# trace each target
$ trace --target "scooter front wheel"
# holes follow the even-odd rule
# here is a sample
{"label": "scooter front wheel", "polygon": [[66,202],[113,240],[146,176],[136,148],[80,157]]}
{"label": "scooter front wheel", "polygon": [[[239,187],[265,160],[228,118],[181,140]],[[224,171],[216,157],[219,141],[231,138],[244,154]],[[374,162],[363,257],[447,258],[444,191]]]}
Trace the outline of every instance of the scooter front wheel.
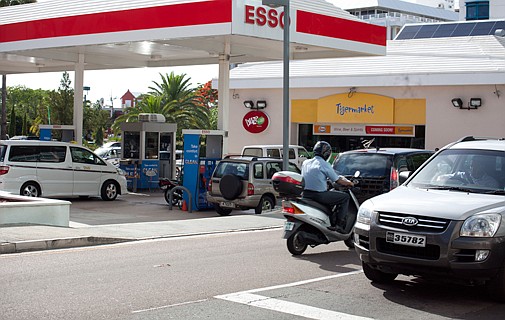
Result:
{"label": "scooter front wheel", "polygon": [[354,232],[353,234],[352,232],[348,239],[344,240],[345,245],[350,249],[354,249],[355,248],[354,239],[353,241],[354,236]]}
{"label": "scooter front wheel", "polygon": [[289,251],[292,255],[300,255],[304,253],[304,252],[307,248],[307,244],[305,244],[299,230],[298,230],[290,236],[287,240],[287,247]]}

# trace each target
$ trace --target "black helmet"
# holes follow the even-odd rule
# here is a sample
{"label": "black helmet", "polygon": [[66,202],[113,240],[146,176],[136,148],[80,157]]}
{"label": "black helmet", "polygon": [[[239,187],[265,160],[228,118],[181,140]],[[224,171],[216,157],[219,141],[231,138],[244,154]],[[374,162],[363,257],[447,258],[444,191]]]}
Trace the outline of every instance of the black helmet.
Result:
{"label": "black helmet", "polygon": [[324,141],[318,141],[313,148],[314,156],[319,156],[326,160],[328,160],[332,153],[332,151],[331,147],[329,143]]}

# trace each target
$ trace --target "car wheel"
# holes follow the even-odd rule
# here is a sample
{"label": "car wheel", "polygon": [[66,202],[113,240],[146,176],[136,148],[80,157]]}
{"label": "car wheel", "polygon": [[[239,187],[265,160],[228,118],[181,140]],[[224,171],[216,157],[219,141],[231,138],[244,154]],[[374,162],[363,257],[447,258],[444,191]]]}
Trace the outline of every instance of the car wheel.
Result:
{"label": "car wheel", "polygon": [[214,208],[217,213],[222,216],[228,216],[232,211],[232,209],[228,208],[223,208],[216,204],[214,204]]}
{"label": "car wheel", "polygon": [[499,302],[505,302],[505,268],[501,268],[496,276],[491,279],[492,280],[487,281],[486,286],[488,293],[491,299],[492,299]]}
{"label": "car wheel", "polygon": [[293,255],[300,255],[304,253],[307,248],[307,244],[304,243],[301,236],[300,231],[301,230],[298,230],[290,236],[287,240],[287,247],[289,252]]}
{"label": "car wheel", "polygon": [[20,190],[20,195],[30,197],[40,197],[41,195],[41,193],[40,188],[38,184],[34,182],[25,182],[27,183],[23,184]]}
{"label": "car wheel", "polygon": [[237,198],[242,192],[242,183],[241,178],[237,176],[232,174],[225,174],[221,179],[219,185],[219,189],[223,197],[227,200],[233,200]]}
{"label": "car wheel", "polygon": [[344,240],[345,245],[350,249],[354,249],[355,247],[353,239],[354,237],[354,233],[351,233],[351,234],[348,239]]}
{"label": "car wheel", "polygon": [[258,205],[255,209],[255,214],[260,214],[264,211],[268,211],[273,209],[275,206],[275,201],[271,198],[273,197],[267,196],[266,195],[262,197]]}
{"label": "car wheel", "polygon": [[119,187],[117,183],[113,181],[107,181],[102,185],[101,192],[101,196],[102,200],[106,201],[110,201],[115,200],[118,194]]}
{"label": "car wheel", "polygon": [[397,276],[397,274],[391,273],[382,272],[382,271],[374,269],[364,262],[362,262],[362,266],[364,273],[367,278],[373,282],[380,283],[390,283],[394,281],[394,280]]}

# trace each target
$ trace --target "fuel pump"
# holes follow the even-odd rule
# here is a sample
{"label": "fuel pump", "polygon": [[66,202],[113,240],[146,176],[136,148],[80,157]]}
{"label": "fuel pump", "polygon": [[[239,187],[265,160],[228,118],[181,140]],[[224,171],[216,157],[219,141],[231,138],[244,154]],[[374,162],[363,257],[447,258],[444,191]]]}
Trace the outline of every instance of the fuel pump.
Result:
{"label": "fuel pump", "polygon": [[[213,208],[213,206],[207,202],[205,196],[211,176],[218,162],[222,157],[222,148],[224,133],[222,130],[182,130],[184,147],[183,154],[183,186],[191,192],[191,206],[192,210],[203,210]],[[188,204],[189,200],[188,195],[184,194],[184,199]]]}

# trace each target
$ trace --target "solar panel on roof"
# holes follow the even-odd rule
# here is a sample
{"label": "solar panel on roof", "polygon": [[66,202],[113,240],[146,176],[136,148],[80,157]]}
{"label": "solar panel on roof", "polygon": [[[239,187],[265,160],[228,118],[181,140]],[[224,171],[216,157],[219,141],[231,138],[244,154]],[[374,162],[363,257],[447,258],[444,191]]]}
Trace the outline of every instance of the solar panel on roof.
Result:
{"label": "solar panel on roof", "polygon": [[489,35],[491,31],[495,24],[495,22],[493,21],[489,21],[491,22],[479,23],[477,24],[470,34],[471,36],[484,35]]}
{"label": "solar panel on roof", "polygon": [[475,27],[476,23],[466,23],[462,24],[458,24],[458,25],[452,35],[452,37],[463,36],[469,36],[474,27]]}
{"label": "solar panel on roof", "polygon": [[437,29],[438,29],[439,25],[423,25],[419,31],[416,35],[415,38],[431,38]]}
{"label": "solar panel on roof", "polygon": [[446,37],[450,37],[457,25],[458,24],[441,24],[438,29],[437,29],[433,35],[433,38]]}
{"label": "solar panel on roof", "polygon": [[407,39],[413,39],[417,33],[421,28],[421,26],[419,25],[415,25],[411,26],[404,26],[401,32],[397,35],[396,39],[402,40]]}
{"label": "solar panel on roof", "polygon": [[453,23],[446,23],[404,26],[395,39],[398,40],[417,39],[430,38],[453,37],[468,36],[493,35],[497,29],[505,29],[505,20],[492,21],[486,20],[480,21]]}

